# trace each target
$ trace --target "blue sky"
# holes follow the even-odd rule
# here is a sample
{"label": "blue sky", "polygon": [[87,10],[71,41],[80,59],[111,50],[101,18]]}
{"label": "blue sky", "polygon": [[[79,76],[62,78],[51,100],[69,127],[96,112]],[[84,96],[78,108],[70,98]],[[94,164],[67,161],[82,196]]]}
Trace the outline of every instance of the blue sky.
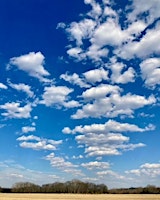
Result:
{"label": "blue sky", "polygon": [[160,105],[159,93],[160,77],[160,47],[159,43],[160,27],[159,0],[142,1],[134,0],[127,1],[111,0],[72,0],[68,2],[60,0],[14,0],[1,0],[0,5],[0,71],[1,75],[0,84],[0,90],[1,94],[0,101],[0,186],[9,187],[16,182],[25,181],[41,184],[78,179],[98,183],[105,183],[109,188],[118,187],[144,186],[151,184],[159,186],[160,170],[160,147],[159,143],[160,137],[159,117]]}

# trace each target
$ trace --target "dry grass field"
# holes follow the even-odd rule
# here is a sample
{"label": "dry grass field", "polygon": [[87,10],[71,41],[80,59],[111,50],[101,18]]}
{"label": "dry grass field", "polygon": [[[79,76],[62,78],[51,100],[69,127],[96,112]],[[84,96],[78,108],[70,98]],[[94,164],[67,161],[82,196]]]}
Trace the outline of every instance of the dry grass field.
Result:
{"label": "dry grass field", "polygon": [[132,195],[112,195],[108,194],[102,195],[92,195],[70,194],[0,194],[0,200],[160,200],[160,195],[136,195],[138,194]]}

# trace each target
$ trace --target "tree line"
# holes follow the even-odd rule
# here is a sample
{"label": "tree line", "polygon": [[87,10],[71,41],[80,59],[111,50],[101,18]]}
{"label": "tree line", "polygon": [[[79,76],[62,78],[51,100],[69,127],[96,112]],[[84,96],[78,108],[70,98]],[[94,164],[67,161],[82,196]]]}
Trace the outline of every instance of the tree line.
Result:
{"label": "tree line", "polygon": [[0,186],[0,192],[9,193],[64,193],[83,194],[131,194],[160,194],[160,187],[152,186],[154,185],[149,185],[145,187],[141,187],[133,188],[135,187],[129,188],[125,188],[111,189],[109,190],[107,186],[104,184],[96,184],[88,182],[83,182],[79,180],[71,180],[73,181],[68,181],[64,183],[60,182],[58,182],[47,184],[40,186],[33,183],[27,182],[20,182],[16,183],[11,187],[13,188],[1,188]]}
{"label": "tree line", "polygon": [[157,187],[153,185],[148,185],[145,187],[138,187],[134,188],[136,187],[126,188],[111,189],[110,188],[109,193],[114,194],[160,194],[160,187]]}
{"label": "tree line", "polygon": [[73,181],[68,181],[64,183],[60,182],[57,182],[49,184],[45,184],[41,186],[37,185],[33,183],[27,182],[19,182],[14,184],[11,189],[3,188],[1,188],[1,192],[23,193],[61,193],[86,194],[101,194],[108,193],[108,189],[106,185],[102,184],[96,184],[88,182],[84,182],[77,180],[71,180]]}

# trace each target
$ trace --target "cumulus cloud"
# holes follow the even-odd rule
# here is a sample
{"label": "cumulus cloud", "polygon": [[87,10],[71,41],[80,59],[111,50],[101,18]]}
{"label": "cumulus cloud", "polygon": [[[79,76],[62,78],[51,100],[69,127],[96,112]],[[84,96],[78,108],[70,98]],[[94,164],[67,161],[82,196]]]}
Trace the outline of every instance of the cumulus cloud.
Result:
{"label": "cumulus cloud", "polygon": [[148,105],[152,105],[152,104],[156,103],[156,98],[152,95],[151,95],[147,98],[143,96],[131,94],[132,93],[128,93],[125,95],[121,96],[120,92],[124,91],[118,86],[116,86],[103,84],[95,87],[93,87],[87,90],[82,93],[82,97],[86,103],[83,105],[81,109],[78,109],[76,113],[72,115],[72,118],[75,119],[87,118],[92,117],[92,118],[101,117],[108,117],[113,118],[119,116],[130,116],[130,117],[134,114],[134,110],[141,108]]}
{"label": "cumulus cloud", "polygon": [[160,33],[159,26],[160,28],[160,24],[159,24],[155,27],[157,28],[147,30],[146,34],[144,35],[140,41],[131,41],[126,44],[122,46],[118,49],[115,50],[115,54],[116,54],[121,57],[125,59],[131,59],[135,57],[141,58],[145,58],[150,55],[155,53],[159,53],[160,52],[160,48],[158,44],[157,43],[158,37]]}
{"label": "cumulus cloud", "polygon": [[121,134],[124,132],[142,132],[150,130],[149,127],[141,128],[133,124],[123,123],[118,122],[113,120],[109,120],[104,124],[96,124],[81,126],[76,126],[72,131],[69,127],[65,127],[62,131],[63,133],[70,134],[78,134],[75,138],[78,144],[82,144],[85,145],[85,153],[89,156],[96,156],[115,155],[119,155],[124,151],[134,150],[136,148],[143,147],[146,145],[142,143],[135,144],[129,143],[130,138]]}
{"label": "cumulus cloud", "polygon": [[100,69],[96,69],[88,71],[84,73],[83,74],[85,78],[88,83],[92,83],[93,84],[97,82],[101,82],[102,80],[106,80],[110,79],[108,77],[108,71],[107,71],[103,68],[98,68]]}
{"label": "cumulus cloud", "polygon": [[142,165],[137,169],[135,169],[128,171],[126,171],[126,174],[132,174],[138,176],[145,176],[150,178],[154,178],[158,176],[159,178],[160,174],[160,163],[146,163]]}
{"label": "cumulus cloud", "polygon": [[65,86],[52,86],[50,87],[45,87],[44,90],[44,94],[42,95],[43,101],[42,99],[41,103],[46,105],[47,106],[56,106],[60,107],[62,106],[70,108],[77,107],[79,106],[79,103],[77,101],[73,100],[69,101],[69,96],[68,96],[72,91],[73,93],[73,89],[71,89]]}
{"label": "cumulus cloud", "polygon": [[[137,1],[139,0],[134,0],[130,7],[131,10],[132,8],[132,13],[131,11],[128,15],[128,19],[131,21],[136,21],[136,20],[140,15],[141,17],[145,22],[147,19],[147,23],[151,23],[160,16],[159,15],[160,4],[159,0],[148,1],[146,2],[145,0]],[[148,15],[144,15],[143,17],[143,13],[147,13],[148,11]]]}
{"label": "cumulus cloud", "polygon": [[77,85],[81,87],[82,88],[89,88],[90,86],[90,85],[86,83],[83,79],[79,77],[79,75],[75,73],[71,75],[70,75],[66,73],[64,74],[63,74],[59,77],[62,79],[74,85]]}
{"label": "cumulus cloud", "polygon": [[40,81],[44,82],[48,82],[50,81],[46,78],[45,77],[50,75],[48,71],[44,69],[44,59],[45,59],[44,55],[40,52],[34,53],[36,52],[31,52],[28,54],[22,55],[18,57],[14,57],[10,59],[10,65],[14,65],[18,67],[18,69],[19,69],[28,73],[30,76],[38,78]]}
{"label": "cumulus cloud", "polygon": [[[67,46],[67,54],[77,61],[91,62],[96,68],[82,73],[81,80],[80,75],[74,74],[74,81],[72,76],[63,76],[63,78],[75,84],[80,85],[80,80],[84,81],[91,86],[82,91],[81,95],[79,96],[81,103],[80,107],[71,115],[71,119],[97,118],[120,118],[121,120],[127,118],[134,118],[135,111],[150,105],[155,105],[157,101],[155,93],[148,95],[144,93],[139,94],[128,91],[133,87],[139,77],[139,73],[141,69],[141,77],[145,82],[145,86],[154,88],[159,82],[158,73],[159,75],[159,63],[158,58],[153,58],[153,55],[159,55],[160,50],[158,42],[159,28],[159,16],[157,7],[155,14],[153,11],[157,2],[157,0],[153,2],[147,2],[145,6],[136,0],[133,1],[123,9],[126,11],[125,16],[122,10],[118,9],[108,0],[104,0],[100,2],[93,0],[84,0],[84,3],[90,5],[91,10],[84,15],[82,20],[78,22],[74,22],[67,26],[63,26],[70,38],[70,45]],[[75,139],[79,145],[85,146],[85,152],[87,156],[119,155],[123,152],[146,146],[143,143],[131,144],[129,136],[123,135],[123,132],[142,132],[155,130],[155,127],[152,123],[142,129],[135,124],[121,123],[114,120],[109,120],[104,124],[94,124],[81,126],[77,126],[73,129],[66,127],[61,131],[65,134],[76,134]],[[122,16],[118,15],[121,11]]]}
{"label": "cumulus cloud", "polygon": [[14,102],[10,102],[12,103],[5,103],[4,105],[0,105],[0,109],[6,110],[7,111],[1,114],[1,115],[6,117],[9,118],[19,118],[17,119],[25,118],[29,118],[31,117],[30,113],[32,110],[32,108],[30,104],[28,104],[22,107],[21,108],[20,103],[16,102],[18,103]]}
{"label": "cumulus cloud", "polygon": [[16,91],[21,91],[26,93],[29,97],[33,97],[34,95],[34,94],[31,90],[31,86],[27,85],[23,83],[16,84],[10,83],[9,82],[10,87],[13,87],[11,88],[18,90]]}
{"label": "cumulus cloud", "polygon": [[145,60],[140,64],[140,65],[142,77],[145,82],[145,85],[148,87],[150,87],[154,89],[156,85],[159,85],[160,83],[160,59],[158,58],[149,58]]}
{"label": "cumulus cloud", "polygon": [[91,19],[86,19],[82,20],[82,21],[78,23],[76,22],[72,22],[68,28],[66,30],[70,35],[70,40],[76,40],[76,42],[77,46],[81,46],[83,43],[83,39],[90,38],[94,29],[94,28],[96,24],[96,22]]}
{"label": "cumulus cloud", "polygon": [[[117,62],[115,63],[111,65],[110,64],[111,71],[112,69],[111,81],[114,83],[118,83],[125,84],[129,82],[134,82],[135,80],[135,70],[131,67],[130,67],[127,69],[125,71],[123,70],[127,67],[122,63],[119,63]],[[125,72],[122,73],[122,70]]]}
{"label": "cumulus cloud", "polygon": [[[157,44],[159,33],[159,23],[155,23],[159,21],[159,9],[160,5],[158,0],[155,0],[151,2],[144,3],[134,0],[130,5],[125,8],[127,13],[125,17],[125,23],[120,23],[119,15],[117,10],[114,10],[113,6],[110,1],[103,1],[101,5],[97,1],[91,0],[93,1],[85,1],[84,0],[85,4],[91,4],[91,11],[87,13],[84,19],[77,22],[73,22],[68,28],[64,27],[69,36],[71,40],[76,42],[76,45],[71,45],[67,51],[69,55],[76,59],[80,61],[88,58],[94,61],[102,61],[103,64],[108,54],[116,55],[120,58],[131,59],[135,57],[142,58],[154,53],[159,53],[160,51],[158,43]],[[133,79],[133,68],[129,68],[129,70],[125,76],[128,75],[132,81]],[[85,46],[87,40],[89,44],[87,47]],[[122,82],[125,80],[120,80],[118,81]]]}
{"label": "cumulus cloud", "polygon": [[141,128],[134,124],[125,123],[121,123],[114,120],[109,120],[104,124],[96,124],[80,126],[77,126],[72,130],[67,127],[64,128],[65,132],[74,134],[78,132],[79,133],[96,133],[113,132],[143,132],[149,129],[147,128],[149,127]]}
{"label": "cumulus cloud", "polygon": [[31,135],[27,136],[22,136],[16,139],[20,142],[20,147],[25,148],[30,148],[34,150],[55,150],[57,149],[57,145],[61,144],[62,142],[62,140],[56,141],[54,140],[41,138],[37,136]]}
{"label": "cumulus cloud", "polygon": [[85,100],[90,99],[88,100],[92,99],[90,100],[95,99],[99,99],[105,97],[110,94],[118,93],[121,90],[119,86],[117,86],[106,84],[100,84],[100,85],[93,87],[89,89],[88,89],[82,93],[82,96]]}

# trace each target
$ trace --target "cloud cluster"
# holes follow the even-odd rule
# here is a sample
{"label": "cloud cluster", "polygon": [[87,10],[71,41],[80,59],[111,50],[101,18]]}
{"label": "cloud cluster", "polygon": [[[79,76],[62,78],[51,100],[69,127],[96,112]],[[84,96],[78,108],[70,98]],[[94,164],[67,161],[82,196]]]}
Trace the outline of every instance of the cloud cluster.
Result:
{"label": "cloud cluster", "polygon": [[32,135],[24,136],[24,135],[22,136],[17,138],[17,141],[21,142],[20,143],[20,147],[25,148],[30,148],[34,150],[56,150],[57,145],[61,144],[62,142],[62,140],[56,141],[54,140],[41,138],[37,136]]}
{"label": "cloud cluster", "polygon": [[[71,157],[74,162],[69,161],[69,154],[65,158],[59,155],[64,155],[63,151],[58,148],[59,156],[53,153],[62,142],[62,140],[57,141],[33,135],[26,135],[27,133],[36,131],[35,122],[30,126],[26,126],[22,125],[21,131],[24,135],[16,139],[20,147],[35,150],[52,152],[43,158],[45,161],[49,161],[50,165],[55,169],[65,173],[72,174],[85,180],[102,180],[107,177],[110,181],[119,180],[125,180],[124,176],[110,169],[112,163],[104,161],[103,157],[121,155],[126,151],[128,151],[147,146],[142,142],[132,142],[129,134],[133,133],[137,134],[137,141],[139,141],[138,136],[147,131],[151,131],[155,130],[154,124],[142,125],[136,125],[137,121],[130,123],[125,119],[129,118],[134,120],[136,116],[135,112],[140,109],[139,117],[155,117],[155,115],[148,114],[146,110],[141,110],[148,106],[155,106],[159,100],[157,97],[157,88],[160,84],[160,61],[159,57],[160,51],[159,39],[160,31],[160,20],[159,16],[160,4],[160,0],[145,1],[147,0],[134,0],[122,9],[117,7],[114,3],[109,0],[102,0],[101,2],[94,0],[84,0],[84,4],[90,5],[91,10],[81,16],[79,21],[74,21],[69,24],[59,23],[57,27],[65,30],[69,40],[69,45],[66,46],[68,56],[74,61],[83,63],[83,68],[72,72],[64,71],[54,82],[50,79],[51,73],[45,67],[45,56],[40,52],[30,52],[27,54],[11,58],[8,64],[8,70],[14,66],[28,75],[40,81],[38,86],[27,83],[16,83],[12,80],[8,79],[7,84],[0,82],[0,89],[3,93],[12,91],[23,92],[26,97],[22,100],[12,100],[0,104],[1,116],[10,119],[27,119],[32,118],[31,113],[34,108],[38,108],[43,105],[48,112],[50,108],[67,110],[72,109],[68,112],[70,115],[70,120],[74,120],[75,128],[67,126],[63,128],[62,133],[73,139],[77,147],[82,147],[79,155]],[[160,173],[160,163],[146,163],[135,169],[126,171],[126,175],[142,177],[146,176],[152,178],[159,177]],[[10,173],[10,177],[19,179],[25,178],[19,170],[14,173]],[[96,176],[96,178],[84,176],[83,170],[88,170]],[[92,68],[87,66],[88,70],[84,69],[88,62],[92,64]],[[98,161],[91,161],[89,157],[93,157]],[[39,119],[36,115],[33,119]],[[94,122],[100,120],[104,122]],[[86,121],[89,125],[85,125]]]}
{"label": "cloud cluster", "polygon": [[159,177],[160,175],[160,163],[146,163],[142,165],[138,168],[140,169],[135,169],[128,171],[126,171],[126,174],[132,174],[137,176],[141,176],[141,177],[143,176],[148,178],[152,178]]}
{"label": "cloud cluster", "polygon": [[[70,40],[74,42],[70,44],[67,52],[69,56],[79,61],[86,60],[88,59],[103,66],[105,65],[110,70],[112,74],[110,80],[114,83],[126,83],[135,81],[135,70],[133,67],[123,64],[124,60],[130,60],[136,58],[143,59],[155,54],[160,54],[160,48],[158,43],[157,43],[159,35],[159,29],[160,23],[159,12],[158,12],[160,5],[159,1],[157,0],[150,2],[144,3],[134,0],[130,5],[125,7],[125,10],[127,14],[122,17],[126,18],[124,23],[120,22],[119,11],[123,16],[122,10],[117,11],[113,5],[110,1],[100,3],[93,0],[94,1],[84,1],[85,4],[91,4],[91,11],[86,14],[85,17],[78,22],[73,22],[69,25],[63,26],[69,36]],[[152,86],[156,86],[157,77],[153,71],[150,78],[145,79],[146,85]],[[121,62],[117,61],[113,64],[108,66],[109,61],[114,57],[118,58]],[[143,80],[145,75],[150,76],[149,72],[142,71],[142,78]],[[107,78],[107,73],[104,77]],[[99,75],[96,73],[95,77]],[[88,45],[85,45],[87,41]],[[155,68],[158,68],[156,64]]]}
{"label": "cloud cluster", "polygon": [[129,142],[130,138],[126,136],[125,136],[121,133],[130,132],[142,132],[152,130],[152,126],[141,128],[135,125],[136,124],[121,123],[113,120],[109,120],[104,124],[96,124],[81,126],[77,126],[72,130],[68,127],[66,127],[61,131],[65,134],[79,134],[75,136],[75,138],[78,144],[83,144],[85,147],[85,152],[87,156],[97,156],[116,155],[120,155],[124,151],[134,150],[136,148],[143,147],[146,145],[142,143],[133,144]]}

